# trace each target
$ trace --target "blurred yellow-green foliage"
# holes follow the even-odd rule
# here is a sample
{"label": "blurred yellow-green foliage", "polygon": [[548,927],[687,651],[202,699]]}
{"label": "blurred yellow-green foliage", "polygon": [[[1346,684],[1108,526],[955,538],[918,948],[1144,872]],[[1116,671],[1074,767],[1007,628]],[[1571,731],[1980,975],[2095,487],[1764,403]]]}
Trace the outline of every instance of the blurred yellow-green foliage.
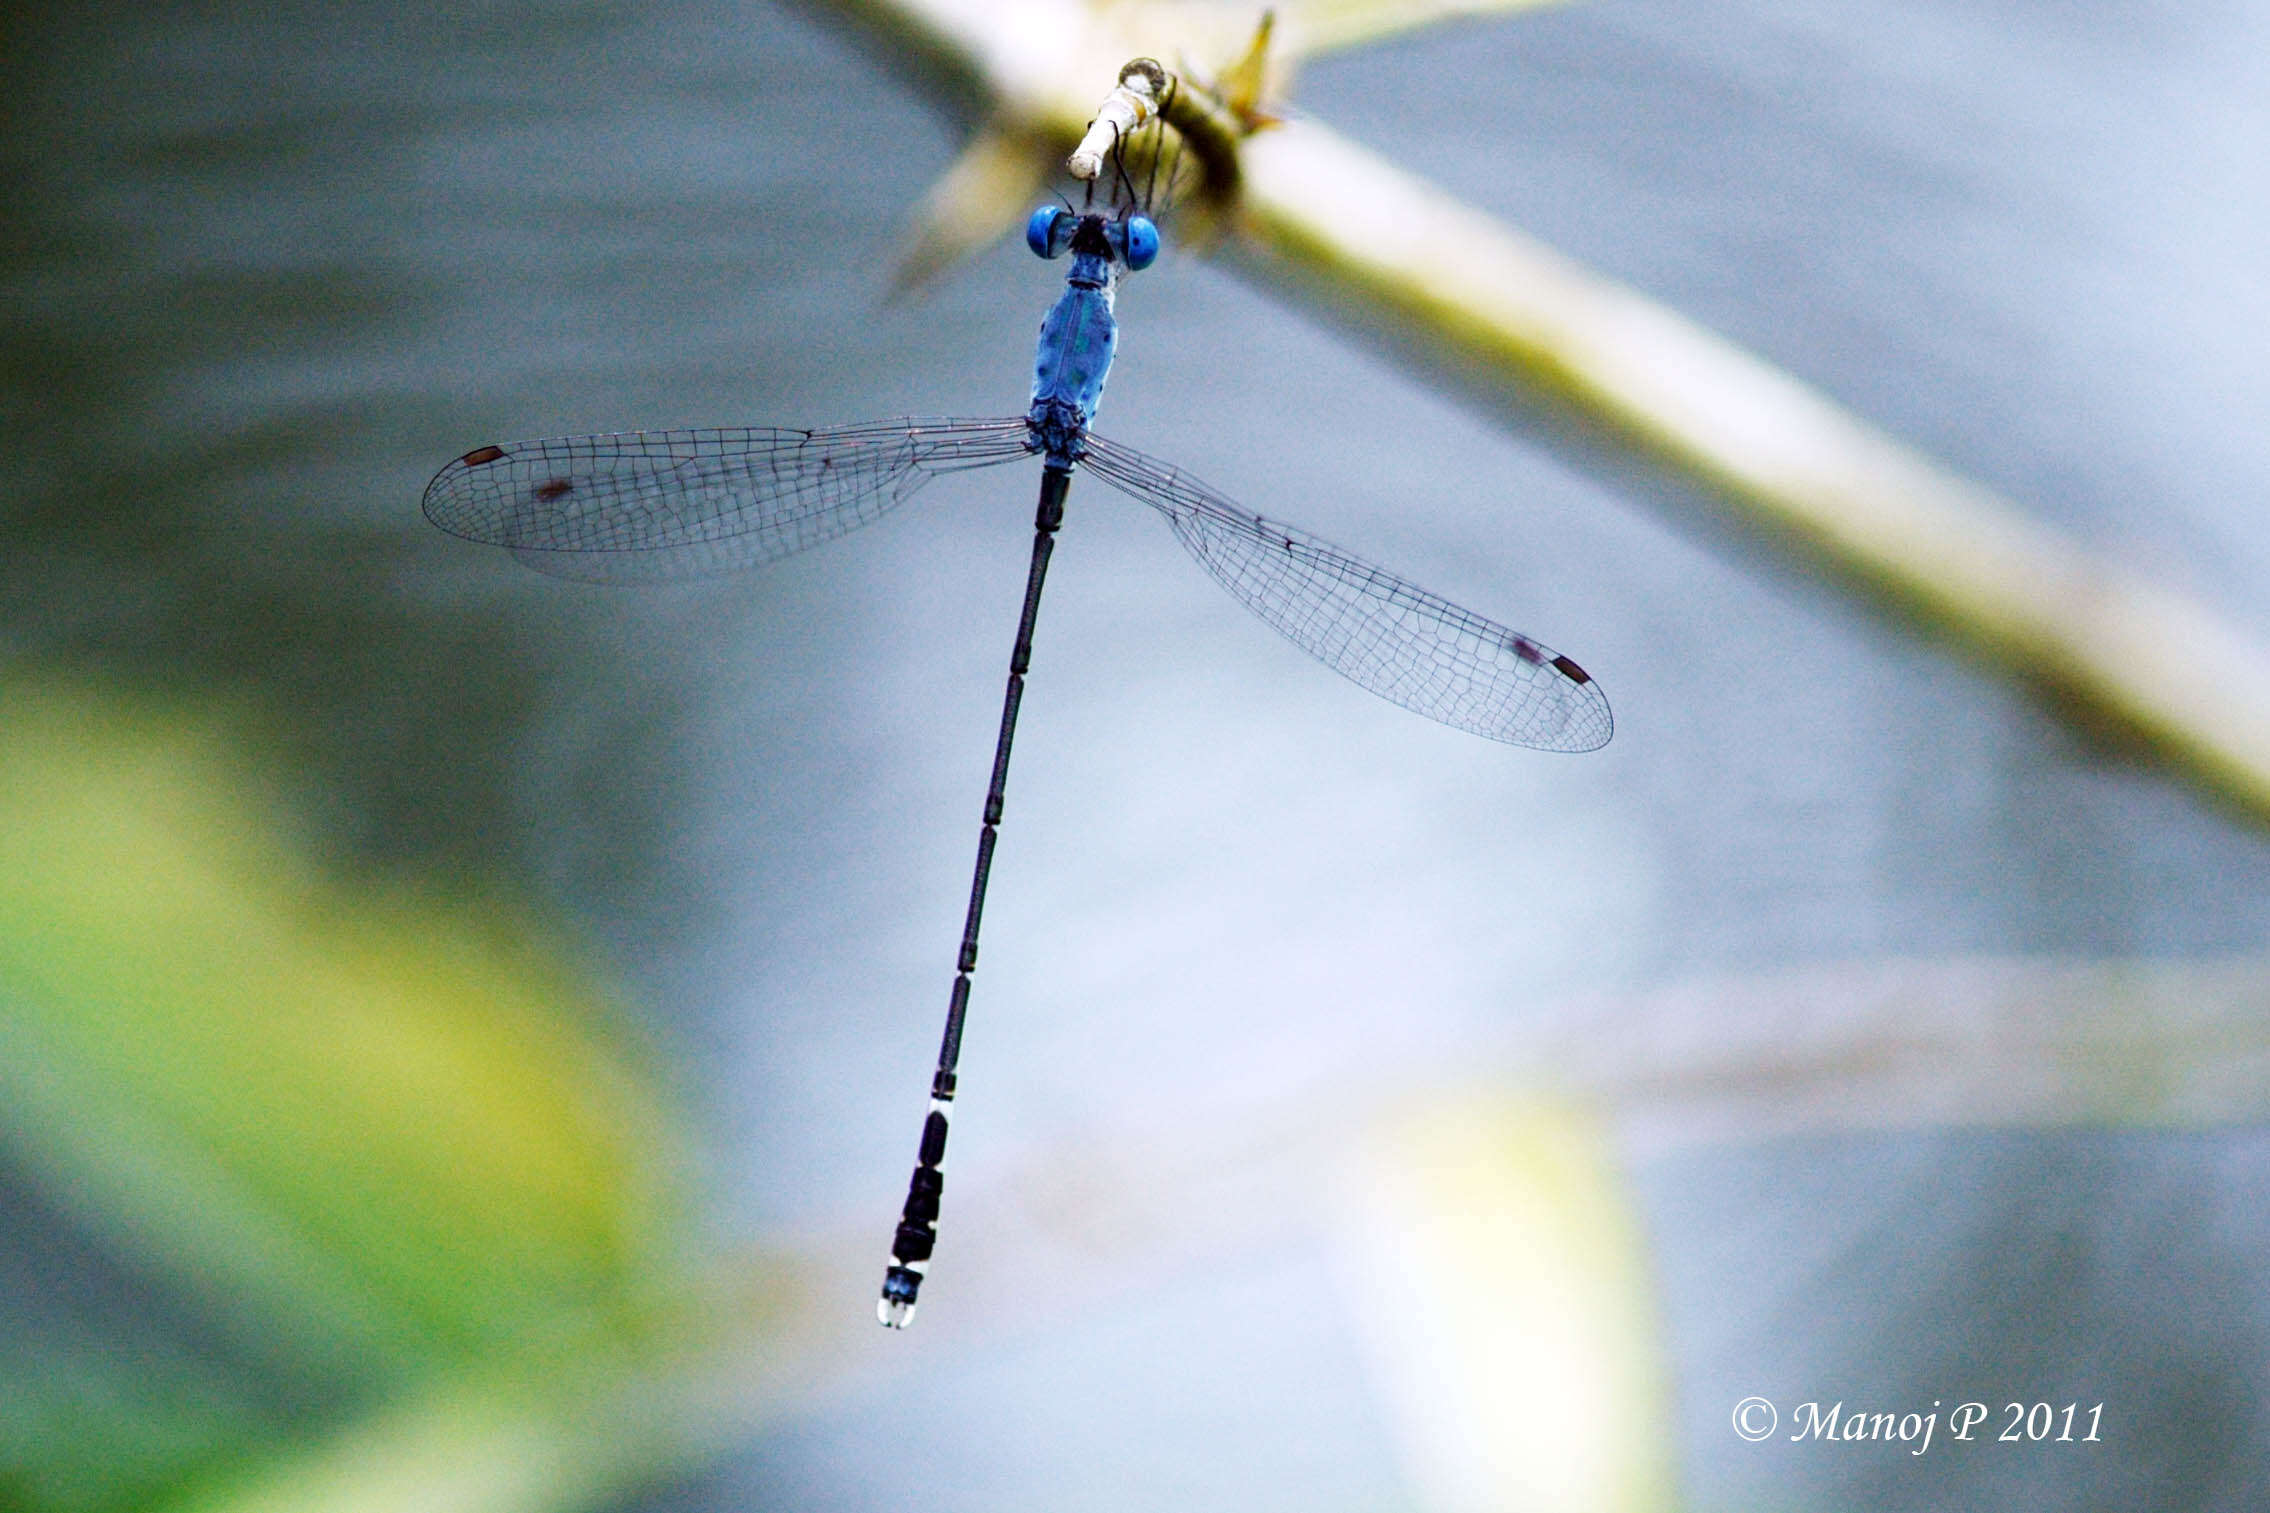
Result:
{"label": "blurred yellow-green foliage", "polygon": [[247,752],[253,727],[167,698],[18,673],[0,687],[0,1104],[8,1148],[36,1165],[41,1187],[136,1268],[135,1290],[184,1300],[222,1335],[161,1363],[50,1327],[1,1333],[6,1409],[0,1412],[0,1504],[33,1510],[153,1507],[200,1479],[221,1480],[308,1415],[241,1397],[198,1357],[257,1358],[253,1377],[345,1412],[438,1371],[582,1340],[635,1344],[684,1263],[688,1150],[678,1112],[593,981],[559,965],[564,953],[498,897],[335,874],[303,845],[277,777]]}

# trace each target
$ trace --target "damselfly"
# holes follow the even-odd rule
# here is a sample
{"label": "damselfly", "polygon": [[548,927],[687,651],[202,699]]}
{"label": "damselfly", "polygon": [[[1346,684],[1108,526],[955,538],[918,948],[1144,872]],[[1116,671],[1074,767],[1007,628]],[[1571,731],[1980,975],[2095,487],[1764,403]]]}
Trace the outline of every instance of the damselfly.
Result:
{"label": "damselfly", "polygon": [[931,1102],[877,1310],[885,1325],[910,1323],[935,1242],[948,1123],[982,912],[1042,587],[1074,470],[1083,467],[1162,516],[1179,540],[1230,593],[1295,644],[1363,687],[1433,720],[1510,744],[1565,752],[1595,749],[1610,739],[1613,718],[1600,689],[1574,661],[1288,525],[1254,515],[1191,477],[1091,431],[1116,346],[1114,291],[1121,277],[1151,265],[1160,248],[1150,193],[1136,193],[1119,132],[1113,129],[1113,190],[1098,208],[1092,179],[1083,209],[1045,204],[1025,228],[1030,249],[1043,258],[1071,257],[1067,286],[1043,321],[1028,411],[990,420],[911,418],[810,430],[682,429],[529,441],[479,447],[446,466],[424,492],[425,515],[448,533],[506,549],[523,564],[563,577],[603,582],[654,581],[729,571],[786,556],[875,520],[937,476],[1038,455],[1043,466],[1033,546]]}

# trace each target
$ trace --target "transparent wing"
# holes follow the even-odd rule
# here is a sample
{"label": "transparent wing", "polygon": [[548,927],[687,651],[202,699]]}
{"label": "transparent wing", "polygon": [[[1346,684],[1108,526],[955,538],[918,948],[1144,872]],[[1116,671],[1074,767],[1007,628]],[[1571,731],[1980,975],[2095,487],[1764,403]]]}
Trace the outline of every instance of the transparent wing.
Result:
{"label": "transparent wing", "polygon": [[527,441],[481,447],[449,464],[428,484],[423,512],[439,528],[467,539],[504,548],[529,567],[558,576],[598,582],[662,581],[717,574],[784,557],[868,523],[902,502],[939,473],[1002,463],[1032,451],[1024,419],[903,419],[809,430],[730,428],[666,430]]}
{"label": "transparent wing", "polygon": [[1406,708],[1459,729],[1519,746],[1562,751],[1594,750],[1609,741],[1614,724],[1606,698],[1580,666],[1532,639],[1493,623],[1291,527],[1254,515],[1177,470],[1089,432],[1084,465],[1123,492],[1161,511],[1187,549],[1239,600],[1298,646],[1361,686]]}

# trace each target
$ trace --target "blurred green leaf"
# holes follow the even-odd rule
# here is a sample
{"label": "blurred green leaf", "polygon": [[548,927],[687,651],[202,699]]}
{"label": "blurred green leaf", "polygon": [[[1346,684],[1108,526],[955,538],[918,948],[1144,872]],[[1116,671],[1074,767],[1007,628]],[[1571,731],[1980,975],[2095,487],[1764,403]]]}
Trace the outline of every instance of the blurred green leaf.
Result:
{"label": "blurred green leaf", "polygon": [[591,981],[499,898],[333,875],[312,859],[276,789],[230,725],[177,699],[136,697],[20,674],[0,685],[0,1138],[42,1198],[128,1268],[128,1284],[176,1300],[210,1337],[168,1352],[136,1339],[74,1338],[64,1315],[1,1334],[0,1502],[32,1509],[125,1507],[190,1474],[219,1474],[326,1417],[232,1399],[200,1355],[243,1353],[334,1416],[438,1373],[567,1343],[633,1352],[683,1275],[689,1142],[679,1115]]}

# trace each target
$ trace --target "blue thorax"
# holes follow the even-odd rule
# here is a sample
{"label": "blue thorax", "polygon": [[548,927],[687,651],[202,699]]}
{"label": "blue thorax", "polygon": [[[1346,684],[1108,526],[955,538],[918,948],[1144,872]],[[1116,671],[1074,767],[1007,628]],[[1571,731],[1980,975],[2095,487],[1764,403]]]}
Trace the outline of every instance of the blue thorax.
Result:
{"label": "blue thorax", "polygon": [[1069,467],[1077,459],[1079,434],[1094,419],[1115,353],[1117,330],[1113,309],[1113,271],[1106,257],[1076,253],[1065,289],[1042,322],[1036,356],[1036,370],[1028,418],[1051,466]]}
{"label": "blue thorax", "polygon": [[1134,217],[1124,222],[1108,222],[1101,216],[1076,217],[1057,207],[1042,207],[1028,231],[1028,241],[1040,256],[1073,255],[1066,288],[1044,319],[1039,336],[1028,423],[1049,467],[1069,469],[1082,455],[1082,436],[1097,412],[1116,350],[1117,328],[1113,308],[1114,285],[1121,269],[1146,267],[1157,251],[1157,235],[1146,218]]}

